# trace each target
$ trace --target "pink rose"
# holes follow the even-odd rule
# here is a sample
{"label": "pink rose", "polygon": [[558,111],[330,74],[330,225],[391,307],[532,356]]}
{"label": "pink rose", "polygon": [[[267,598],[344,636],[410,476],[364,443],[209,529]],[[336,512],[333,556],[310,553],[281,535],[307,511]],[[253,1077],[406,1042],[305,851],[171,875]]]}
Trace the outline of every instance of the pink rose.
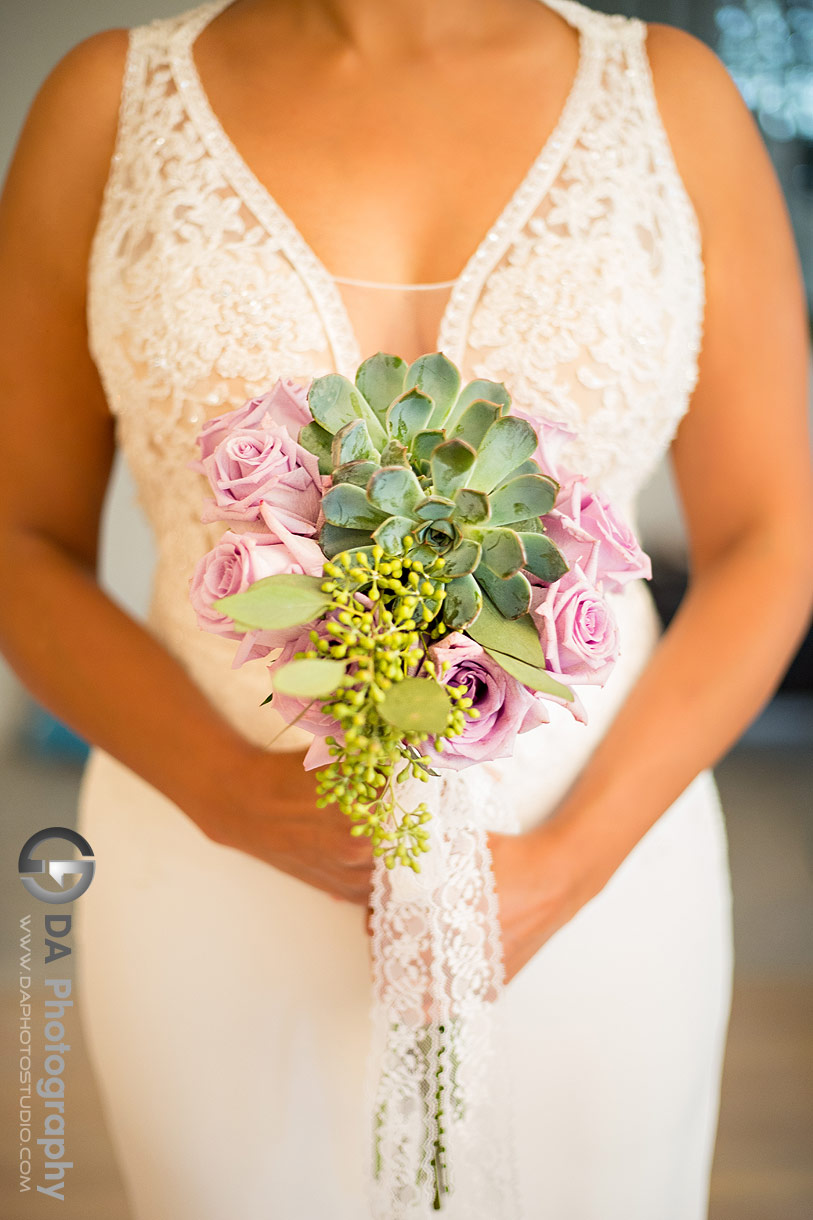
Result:
{"label": "pink rose", "polygon": [[290,638],[290,630],[281,632],[250,631],[242,634],[234,630],[232,620],[215,609],[212,604],[216,599],[241,592],[264,577],[286,573],[321,574],[324,557],[316,541],[290,533],[282,523],[269,515],[269,523],[274,526],[273,532],[263,533],[255,532],[237,533],[228,529],[217,545],[198,560],[190,581],[190,600],[197,614],[198,625],[203,629],[242,642],[232,667],[238,667],[246,661],[266,654],[273,647],[278,647]]}
{"label": "pink rose", "polygon": [[534,586],[532,590],[531,611],[538,627],[547,665],[553,676],[561,675],[563,682],[604,685],[618,655],[619,641],[616,621],[604,597],[587,578],[580,565],[576,564],[556,582],[546,586]]}
{"label": "pink rose", "polygon": [[461,735],[444,740],[442,752],[427,751],[440,766],[458,770],[480,762],[511,756],[517,735],[548,721],[549,716],[541,701],[535,699],[530,691],[511,676],[477,643],[460,632],[454,632],[430,647],[430,654],[438,667],[444,661],[451,663],[440,679],[450,685],[465,685],[480,715],[478,719],[468,719]]}
{"label": "pink rose", "polygon": [[244,427],[230,431],[202,463],[203,471],[207,476],[214,492],[214,500],[205,507],[201,519],[205,522],[220,519],[251,521],[265,515],[265,506],[293,532],[300,534],[314,534],[321,504],[322,481],[318,468],[318,459],[298,445],[283,426],[271,423],[267,419],[261,426],[250,428]]}
{"label": "pink rose", "polygon": [[592,582],[611,592],[620,591],[629,580],[651,577],[651,561],[641,547],[629,525],[620,517],[608,501],[590,489],[583,479],[577,479],[557,501],[556,507],[545,518],[545,528],[552,541],[560,548],[570,566],[578,564]]}
{"label": "pink rose", "polygon": [[562,451],[577,435],[573,430],[563,423],[531,414],[522,410],[512,407],[509,413],[530,423],[538,436],[538,446],[532,457],[538,463],[540,470],[560,484],[560,494],[578,477],[561,462]]}
{"label": "pink rose", "polygon": [[[248,401],[241,407],[222,414],[208,421],[197,437],[201,461],[209,457],[227,434],[237,429],[259,427],[266,416],[270,416],[270,423],[285,427],[292,439],[296,440],[301,427],[313,421],[307,402],[308,387],[299,386],[292,378],[277,380],[270,391],[262,396]],[[190,465],[202,471],[201,462]]]}

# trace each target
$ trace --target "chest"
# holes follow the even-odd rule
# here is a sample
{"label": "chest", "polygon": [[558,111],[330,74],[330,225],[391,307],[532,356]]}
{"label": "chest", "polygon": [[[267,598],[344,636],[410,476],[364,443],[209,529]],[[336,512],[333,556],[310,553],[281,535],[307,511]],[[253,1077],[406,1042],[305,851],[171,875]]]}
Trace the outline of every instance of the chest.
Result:
{"label": "chest", "polygon": [[393,48],[379,58],[330,53],[304,38],[272,38],[252,57],[246,29],[225,37],[215,21],[188,48],[187,65],[217,122],[253,174],[287,214],[324,265],[334,274],[393,282],[440,282],[458,274],[555,128],[577,75],[582,51],[581,32],[542,5],[529,5],[496,45],[484,43],[483,36],[459,39],[435,53]]}

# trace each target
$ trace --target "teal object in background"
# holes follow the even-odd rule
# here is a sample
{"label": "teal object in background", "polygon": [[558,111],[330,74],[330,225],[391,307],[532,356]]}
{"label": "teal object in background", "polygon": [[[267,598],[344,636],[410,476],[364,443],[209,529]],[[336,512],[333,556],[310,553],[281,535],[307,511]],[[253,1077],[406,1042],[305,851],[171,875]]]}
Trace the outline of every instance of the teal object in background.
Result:
{"label": "teal object in background", "polygon": [[25,748],[47,760],[58,762],[85,762],[89,752],[89,744],[38,704],[32,704],[22,726],[22,741]]}

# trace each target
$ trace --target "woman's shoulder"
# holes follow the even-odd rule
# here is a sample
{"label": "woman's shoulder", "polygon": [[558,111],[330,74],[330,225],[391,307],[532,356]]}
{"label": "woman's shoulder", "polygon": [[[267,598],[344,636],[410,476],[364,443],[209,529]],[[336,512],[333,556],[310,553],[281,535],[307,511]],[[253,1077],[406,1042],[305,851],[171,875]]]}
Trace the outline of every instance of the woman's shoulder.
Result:
{"label": "woman's shoulder", "polygon": [[95,99],[105,110],[105,98],[117,104],[132,31],[126,28],[112,28],[95,33],[76,44],[59,59],[43,82],[34,100],[31,113],[49,109],[56,111],[66,105],[71,112]]}
{"label": "woman's shoulder", "polygon": [[89,185],[97,177],[103,183],[115,138],[122,84],[131,32],[123,27],[99,32],[79,42],[58,60],[36,92],[17,142],[10,175],[40,171],[61,172],[67,178],[82,174]]}
{"label": "woman's shoulder", "polygon": [[78,108],[85,112],[92,107],[109,120],[117,114],[129,57],[141,50],[146,52],[168,50],[178,30],[211,8],[212,4],[202,4],[185,10],[172,16],[155,18],[143,24],[105,29],[82,40],[70,48],[57,62],[42,84],[34,100],[32,111],[58,110],[65,105],[71,115]]}
{"label": "woman's shoulder", "polygon": [[53,67],[35,94],[18,137],[4,186],[0,239],[19,244],[29,240],[40,256],[52,258],[55,271],[65,281],[81,283],[83,264],[97,218],[115,144],[121,91],[129,43],[129,30],[118,28],[99,32],[73,46]]}
{"label": "woman's shoulder", "polygon": [[95,33],[73,46],[57,61],[36,92],[20,134],[17,154],[36,156],[45,145],[61,146],[80,157],[85,170],[96,155],[101,167],[105,162],[105,149],[109,158],[116,130],[119,106],[131,35],[128,28],[112,28]]}

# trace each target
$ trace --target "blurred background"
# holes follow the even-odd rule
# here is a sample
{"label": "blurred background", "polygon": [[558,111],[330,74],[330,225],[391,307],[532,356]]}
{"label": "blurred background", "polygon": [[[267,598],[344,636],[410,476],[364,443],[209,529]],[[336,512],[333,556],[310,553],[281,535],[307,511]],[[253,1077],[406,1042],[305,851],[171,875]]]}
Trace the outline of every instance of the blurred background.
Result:
{"label": "blurred background", "polygon": [[[813,756],[813,637],[807,637],[774,699],[716,770],[727,820],[734,894],[736,975],[709,1220],[808,1220],[813,1214]],[[591,7],[685,28],[709,44],[723,61],[757,120],[785,192],[811,300],[813,296],[813,4],[763,0],[718,5],[706,0],[629,0],[625,3],[593,3]],[[0,994],[4,1039],[16,1036],[18,920],[31,907],[16,875],[17,856],[27,836],[43,825],[73,826],[78,786],[87,746],[30,699],[0,657],[0,752],[4,886],[2,890],[3,938],[0,947]],[[193,6],[173,0],[5,0],[0,7],[0,169],[4,170],[33,95],[54,63],[80,39],[102,28],[134,25]],[[61,1214],[65,1220],[127,1220],[128,1214],[93,1082],[75,1021],[69,1073],[74,1171]],[[128,471],[119,458],[106,503],[101,578],[108,591],[137,617],[146,612],[152,561],[150,534],[135,501]],[[684,533],[666,463],[647,488],[639,511],[644,544],[653,556],[655,596],[665,623],[682,597],[686,579]],[[0,1149],[0,1212],[10,1220],[43,1215],[53,1201],[17,1195],[16,1142],[7,1138]],[[16,1083],[7,1073],[2,1094],[9,1131],[16,1109]]]}

